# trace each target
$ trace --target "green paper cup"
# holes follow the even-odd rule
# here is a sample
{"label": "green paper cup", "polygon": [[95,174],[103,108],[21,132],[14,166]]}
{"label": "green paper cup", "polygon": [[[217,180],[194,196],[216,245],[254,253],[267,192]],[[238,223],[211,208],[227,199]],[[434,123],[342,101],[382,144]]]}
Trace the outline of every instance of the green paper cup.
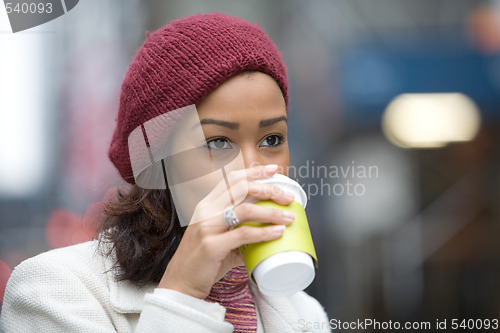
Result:
{"label": "green paper cup", "polygon": [[[244,245],[239,248],[249,273],[257,284],[262,293],[269,296],[287,296],[303,290],[314,280],[317,263],[317,258],[309,228],[305,210],[307,202],[306,194],[298,183],[283,175],[277,174],[270,178],[256,181],[262,183],[266,183],[276,186],[294,194],[296,200],[286,207],[269,200],[255,202],[255,204],[294,212],[297,216],[294,222],[287,226],[282,237],[272,241]],[[252,222],[246,222],[241,225],[248,225],[256,227],[268,226],[270,223]]]}

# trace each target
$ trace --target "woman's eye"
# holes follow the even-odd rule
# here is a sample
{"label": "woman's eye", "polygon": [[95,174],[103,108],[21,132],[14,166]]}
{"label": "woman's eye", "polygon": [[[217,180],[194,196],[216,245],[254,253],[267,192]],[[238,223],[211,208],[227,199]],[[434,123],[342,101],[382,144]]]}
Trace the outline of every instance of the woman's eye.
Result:
{"label": "woman's eye", "polygon": [[283,138],[282,136],[277,134],[273,134],[268,136],[262,141],[261,146],[266,147],[274,147],[278,146],[283,142]]}
{"label": "woman's eye", "polygon": [[207,141],[207,146],[211,149],[216,150],[231,149],[232,147],[228,140],[223,138],[215,138]]}

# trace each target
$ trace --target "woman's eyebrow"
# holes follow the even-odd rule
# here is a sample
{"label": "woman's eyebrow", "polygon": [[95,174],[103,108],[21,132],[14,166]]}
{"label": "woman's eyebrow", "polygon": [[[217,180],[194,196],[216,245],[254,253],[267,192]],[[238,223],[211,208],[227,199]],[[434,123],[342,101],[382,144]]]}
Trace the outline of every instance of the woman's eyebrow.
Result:
{"label": "woman's eyebrow", "polygon": [[230,129],[238,129],[239,127],[239,123],[234,122],[230,122],[222,120],[213,119],[209,118],[205,118],[205,119],[200,120],[200,124],[203,125],[208,124],[212,124],[226,127]]}
{"label": "woman's eyebrow", "polygon": [[281,117],[266,119],[262,120],[259,122],[259,126],[260,128],[270,126],[280,121],[284,121],[287,122],[287,117],[285,116],[281,116]]}

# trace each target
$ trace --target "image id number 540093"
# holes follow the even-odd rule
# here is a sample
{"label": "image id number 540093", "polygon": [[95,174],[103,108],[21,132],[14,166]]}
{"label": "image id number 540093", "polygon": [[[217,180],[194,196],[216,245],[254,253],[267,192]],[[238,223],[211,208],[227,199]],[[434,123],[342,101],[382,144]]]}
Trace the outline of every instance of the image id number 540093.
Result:
{"label": "image id number 540093", "polygon": [[452,319],[451,325],[451,329],[455,330],[462,329],[474,330],[487,329],[499,329],[499,319]]}
{"label": "image id number 540093", "polygon": [[30,14],[39,13],[44,13],[51,14],[53,9],[52,7],[52,3],[48,2],[49,3],[38,2],[40,3],[30,2],[18,3],[14,4],[6,1],[5,6],[7,14],[16,13],[25,13],[23,14],[32,13]]}

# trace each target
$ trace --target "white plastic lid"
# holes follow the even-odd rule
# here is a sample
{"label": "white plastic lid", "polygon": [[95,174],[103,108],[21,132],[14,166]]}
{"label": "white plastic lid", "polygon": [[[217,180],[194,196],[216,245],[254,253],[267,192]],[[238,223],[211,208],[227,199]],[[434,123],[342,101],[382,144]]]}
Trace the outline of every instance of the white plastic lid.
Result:
{"label": "white plastic lid", "polygon": [[272,177],[264,179],[255,180],[255,182],[262,183],[270,184],[278,187],[286,191],[291,193],[295,195],[295,200],[305,208],[307,204],[307,196],[305,192],[301,186],[297,182],[286,176],[281,174],[274,174]]}
{"label": "white plastic lid", "polygon": [[252,274],[257,284],[260,291],[267,296],[288,296],[303,290],[309,286],[314,279],[315,275],[314,265],[311,256],[306,253],[298,251],[288,251],[276,254],[264,260],[255,267]]}

